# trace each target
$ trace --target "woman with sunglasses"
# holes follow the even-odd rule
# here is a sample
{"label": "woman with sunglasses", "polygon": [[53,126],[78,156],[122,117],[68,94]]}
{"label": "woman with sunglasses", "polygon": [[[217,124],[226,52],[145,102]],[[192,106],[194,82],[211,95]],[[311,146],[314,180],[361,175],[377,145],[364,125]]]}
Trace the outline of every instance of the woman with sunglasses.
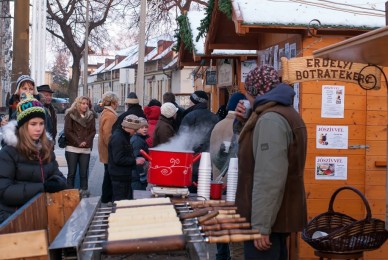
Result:
{"label": "woman with sunglasses", "polygon": [[95,117],[93,112],[89,110],[89,98],[85,96],[81,96],[76,98],[70,108],[66,111],[65,118],[64,128],[67,144],[65,151],[65,155],[68,167],[67,183],[70,188],[74,188],[77,169],[78,166],[79,170],[80,180],[81,197],[88,197],[90,194],[88,190],[88,177],[87,173],[89,165],[91,151],[93,144],[93,140],[96,133],[95,122]]}
{"label": "woman with sunglasses", "polygon": [[[17,120],[13,120],[3,127],[3,136],[5,145],[0,151],[0,163],[1,167],[0,176],[0,224],[20,207],[37,194],[41,192],[55,192],[66,189],[66,179],[60,171],[53,150],[53,140],[46,134],[45,123],[45,111],[42,104],[31,95],[22,95],[21,100],[18,104],[17,109]],[[37,216],[42,212],[36,212]]]}
{"label": "woman with sunglasses", "polygon": [[131,138],[141,126],[140,120],[136,115],[130,114],[124,118],[121,124],[121,128],[115,129],[111,136],[108,146],[108,171],[111,177],[113,196],[113,201],[133,199],[133,193],[131,185],[131,181],[132,171],[136,170],[136,165],[142,165],[145,163],[145,159],[141,157],[137,158],[135,157],[133,148],[131,144]]}

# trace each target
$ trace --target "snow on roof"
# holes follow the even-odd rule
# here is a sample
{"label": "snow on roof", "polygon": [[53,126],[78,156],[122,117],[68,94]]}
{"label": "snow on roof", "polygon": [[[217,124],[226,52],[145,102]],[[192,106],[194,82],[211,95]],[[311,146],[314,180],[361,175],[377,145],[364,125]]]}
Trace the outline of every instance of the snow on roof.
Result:
{"label": "snow on roof", "polygon": [[[270,25],[304,26],[309,24],[314,19],[318,19],[321,23],[321,27],[344,27],[357,28],[361,27],[372,28],[381,27],[385,25],[385,1],[357,1],[358,3],[348,0],[325,1],[315,0],[295,0],[285,1],[263,0],[232,0],[234,10],[239,11],[243,20],[243,24]],[[376,10],[369,10],[353,7],[356,6]]]}
{"label": "snow on roof", "polygon": [[100,73],[108,72],[109,71],[116,65],[114,60],[113,62],[109,64],[106,68],[101,71]]}
{"label": "snow on roof", "polygon": [[152,60],[157,54],[158,50],[159,49],[155,48],[151,51],[146,55],[145,54],[144,61],[145,62]]}
{"label": "snow on roof", "polygon": [[157,60],[161,59],[169,53],[172,49],[175,43],[172,44],[158,55],[153,58],[153,60]]}
{"label": "snow on roof", "polygon": [[172,61],[169,62],[171,63],[169,63],[163,67],[164,70],[168,69],[175,65],[177,63],[178,57],[177,55]]}
{"label": "snow on roof", "polygon": [[188,13],[187,11],[187,16],[192,34],[192,42],[195,54],[203,55],[205,54],[204,47],[205,40],[202,36],[197,42],[196,38],[199,33],[198,29],[196,28],[200,27],[200,24],[201,20],[205,17],[205,12],[203,11],[189,11]]}
{"label": "snow on roof", "polygon": [[136,47],[136,49],[132,49],[134,50],[126,56],[121,62],[116,65],[113,69],[118,69],[126,67],[128,67],[135,64],[137,62],[138,56],[138,46],[134,46]]}
{"label": "snow on roof", "polygon": [[113,59],[116,57],[109,55],[111,56],[105,55],[88,55],[88,65],[97,65],[103,63],[105,63],[105,59]]}
{"label": "snow on roof", "polygon": [[256,55],[257,53],[257,51],[255,50],[233,50],[215,49],[214,51],[213,49],[212,55]]}
{"label": "snow on roof", "polygon": [[115,53],[115,55],[123,56],[127,56],[130,55],[135,52],[137,52],[138,47],[137,43],[136,45],[131,46],[125,49],[119,50],[118,49]]}
{"label": "snow on roof", "polygon": [[99,67],[92,73],[91,72],[90,76],[95,75],[99,73],[104,70],[105,66],[105,63],[103,64]]}

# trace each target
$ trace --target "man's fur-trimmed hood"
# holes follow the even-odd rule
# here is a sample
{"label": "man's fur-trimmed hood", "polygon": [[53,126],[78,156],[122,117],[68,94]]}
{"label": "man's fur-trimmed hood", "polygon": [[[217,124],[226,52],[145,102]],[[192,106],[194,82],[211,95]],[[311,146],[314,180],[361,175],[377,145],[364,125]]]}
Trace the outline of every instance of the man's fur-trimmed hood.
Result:
{"label": "man's fur-trimmed hood", "polygon": [[[16,147],[18,143],[19,139],[17,135],[16,136],[17,126],[17,121],[15,120],[11,120],[9,123],[2,127],[3,139],[4,143],[7,145],[14,147]],[[46,135],[49,140],[52,141],[52,138],[50,134],[46,131]]]}

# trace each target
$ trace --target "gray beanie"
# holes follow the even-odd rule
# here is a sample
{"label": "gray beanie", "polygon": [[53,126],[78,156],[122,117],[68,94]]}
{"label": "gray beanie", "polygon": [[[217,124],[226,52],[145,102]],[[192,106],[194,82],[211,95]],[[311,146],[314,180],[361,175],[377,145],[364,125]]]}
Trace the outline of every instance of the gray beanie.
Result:
{"label": "gray beanie", "polygon": [[130,114],[125,117],[122,122],[121,125],[123,128],[130,128],[136,130],[138,130],[141,126],[140,119],[136,115]]}

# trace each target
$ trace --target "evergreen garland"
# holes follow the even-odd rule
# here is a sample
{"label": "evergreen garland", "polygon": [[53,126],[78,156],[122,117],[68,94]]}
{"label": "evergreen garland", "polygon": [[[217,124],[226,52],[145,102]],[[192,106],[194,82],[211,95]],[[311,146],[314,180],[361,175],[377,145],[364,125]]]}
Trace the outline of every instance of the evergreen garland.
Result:
{"label": "evergreen garland", "polygon": [[219,10],[223,13],[229,18],[227,19],[232,19],[232,7],[231,0],[219,0],[218,5]]}
{"label": "evergreen garland", "polygon": [[191,52],[193,51],[192,37],[192,33],[190,28],[189,26],[189,22],[186,14],[183,14],[176,18],[179,28],[180,29],[176,30],[176,34],[174,35],[177,40],[177,44],[174,48],[175,51],[179,51],[180,47],[180,43],[183,41],[185,48]]}
{"label": "evergreen garland", "polygon": [[201,20],[200,25],[201,26],[197,28],[199,33],[198,34],[196,38],[196,42],[197,41],[207,33],[211,22],[212,14],[214,6],[214,0],[210,0],[208,1],[208,5],[205,9],[205,17]]}

